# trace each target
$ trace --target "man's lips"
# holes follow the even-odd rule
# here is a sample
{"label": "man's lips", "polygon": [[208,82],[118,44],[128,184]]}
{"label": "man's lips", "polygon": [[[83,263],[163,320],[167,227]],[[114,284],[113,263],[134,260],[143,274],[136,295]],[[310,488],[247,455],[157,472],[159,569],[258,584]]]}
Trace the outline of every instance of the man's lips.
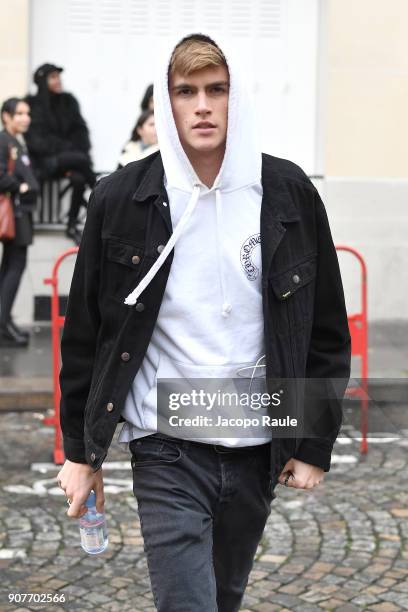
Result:
{"label": "man's lips", "polygon": [[204,121],[198,123],[193,126],[193,129],[206,130],[214,129],[216,126],[213,124],[209,122]]}

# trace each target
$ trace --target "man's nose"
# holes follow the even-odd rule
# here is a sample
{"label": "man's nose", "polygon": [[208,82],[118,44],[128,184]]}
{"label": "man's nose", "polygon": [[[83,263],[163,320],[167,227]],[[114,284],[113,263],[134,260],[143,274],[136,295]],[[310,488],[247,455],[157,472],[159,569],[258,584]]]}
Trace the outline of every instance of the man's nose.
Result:
{"label": "man's nose", "polygon": [[207,94],[204,92],[199,92],[197,98],[196,113],[199,114],[203,114],[203,113],[207,114],[212,111],[211,110],[208,103]]}

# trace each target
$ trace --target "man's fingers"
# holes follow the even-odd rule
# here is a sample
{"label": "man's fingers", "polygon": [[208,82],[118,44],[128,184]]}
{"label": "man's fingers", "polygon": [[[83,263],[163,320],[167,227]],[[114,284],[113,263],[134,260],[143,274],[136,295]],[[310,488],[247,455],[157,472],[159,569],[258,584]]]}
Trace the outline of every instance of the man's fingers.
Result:
{"label": "man's fingers", "polygon": [[306,481],[298,479],[291,473],[287,473],[280,476],[278,481],[281,485],[293,488],[300,489],[308,490],[314,488],[319,485],[321,481],[315,481],[317,482],[310,481]]}
{"label": "man's fingers", "polygon": [[297,485],[294,485],[295,478],[292,472],[290,471],[285,471],[287,472],[282,472],[278,480],[280,484],[289,487],[293,487]]}
{"label": "man's fingers", "polygon": [[69,507],[67,512],[67,516],[70,518],[79,518],[88,511],[87,510],[87,509],[83,502],[76,501],[73,501]]}

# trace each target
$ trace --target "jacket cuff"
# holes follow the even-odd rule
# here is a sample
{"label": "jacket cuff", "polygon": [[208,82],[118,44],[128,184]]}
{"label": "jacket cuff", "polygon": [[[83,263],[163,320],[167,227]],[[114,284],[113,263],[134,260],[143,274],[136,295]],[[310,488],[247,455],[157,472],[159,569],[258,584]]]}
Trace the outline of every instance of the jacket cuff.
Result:
{"label": "jacket cuff", "polygon": [[327,473],[330,469],[332,448],[325,443],[318,440],[320,439],[304,438],[294,456],[294,458],[308,464],[313,465],[322,469]]}
{"label": "jacket cuff", "polygon": [[63,442],[65,457],[70,461],[74,462],[88,464],[85,456],[85,445],[83,440],[69,437],[63,434]]}

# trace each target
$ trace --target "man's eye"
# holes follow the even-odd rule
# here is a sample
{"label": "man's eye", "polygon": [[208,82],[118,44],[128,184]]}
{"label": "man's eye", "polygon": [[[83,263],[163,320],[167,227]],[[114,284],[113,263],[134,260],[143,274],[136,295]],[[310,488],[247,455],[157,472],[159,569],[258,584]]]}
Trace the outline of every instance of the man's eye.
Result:
{"label": "man's eye", "polygon": [[189,95],[191,92],[191,90],[187,88],[182,89],[178,90],[178,94],[181,95]]}
{"label": "man's eye", "polygon": [[215,86],[211,88],[211,91],[216,94],[225,93],[226,89],[225,87],[221,86]]}

